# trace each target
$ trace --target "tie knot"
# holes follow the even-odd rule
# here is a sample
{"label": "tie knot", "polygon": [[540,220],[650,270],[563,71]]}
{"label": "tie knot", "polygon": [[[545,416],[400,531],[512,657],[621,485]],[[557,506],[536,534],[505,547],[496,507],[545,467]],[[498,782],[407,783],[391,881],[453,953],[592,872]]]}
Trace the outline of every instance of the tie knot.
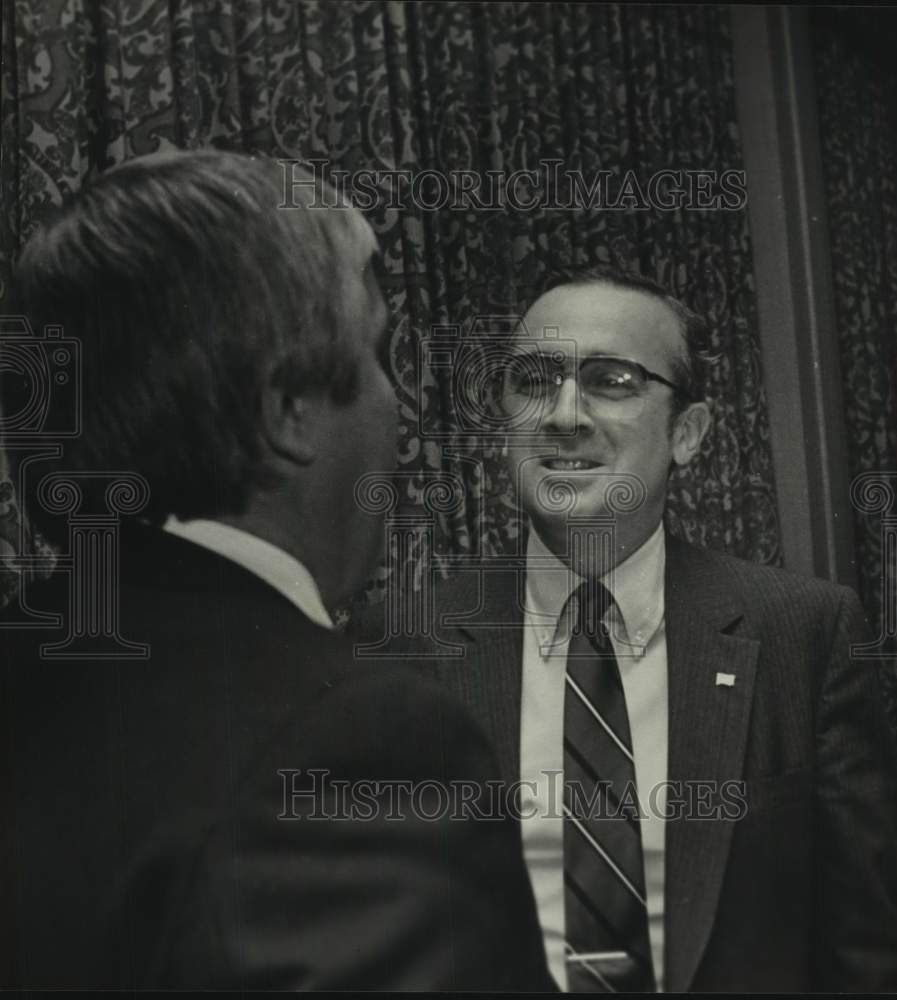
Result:
{"label": "tie knot", "polygon": [[591,639],[602,639],[606,637],[607,631],[602,620],[613,603],[613,597],[607,588],[597,579],[586,579],[576,590],[572,596],[577,605],[578,616],[575,628]]}

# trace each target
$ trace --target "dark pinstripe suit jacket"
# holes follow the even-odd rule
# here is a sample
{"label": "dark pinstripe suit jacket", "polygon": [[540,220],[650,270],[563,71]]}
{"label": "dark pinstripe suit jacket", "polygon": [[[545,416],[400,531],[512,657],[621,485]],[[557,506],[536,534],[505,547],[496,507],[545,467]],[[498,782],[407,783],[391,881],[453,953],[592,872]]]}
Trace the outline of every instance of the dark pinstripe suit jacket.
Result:
{"label": "dark pinstripe suit jacket", "polygon": [[[861,606],[850,589],[697,549],[668,536],[665,590],[669,680],[669,781],[744,781],[745,816],[734,821],[683,816],[668,820],[666,842],[665,970],[668,991],[897,990],[897,786],[894,742],[881,709],[880,663],[850,658],[850,645],[869,638]],[[470,709],[492,738],[507,782],[519,778],[522,617],[515,590],[521,587],[521,573],[465,572],[436,589],[440,639],[463,649],[462,658],[441,654],[424,662]],[[405,640],[401,652],[434,651],[433,641]],[[719,671],[736,675],[732,687],[715,683]]]}

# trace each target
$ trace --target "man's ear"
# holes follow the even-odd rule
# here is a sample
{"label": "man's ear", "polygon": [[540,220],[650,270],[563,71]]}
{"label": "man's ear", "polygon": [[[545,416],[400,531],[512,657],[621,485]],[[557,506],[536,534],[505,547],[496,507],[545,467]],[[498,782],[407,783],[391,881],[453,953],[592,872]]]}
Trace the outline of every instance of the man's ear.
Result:
{"label": "man's ear", "polygon": [[684,465],[691,461],[699,451],[704,438],[709,429],[711,418],[709,407],[706,402],[691,403],[682,413],[676,417],[672,437],[672,453],[674,461],[679,465]]}
{"label": "man's ear", "polygon": [[315,460],[317,449],[314,429],[315,405],[307,396],[291,392],[270,383],[263,389],[261,402],[262,431],[266,444],[277,457],[301,465],[309,465]]}

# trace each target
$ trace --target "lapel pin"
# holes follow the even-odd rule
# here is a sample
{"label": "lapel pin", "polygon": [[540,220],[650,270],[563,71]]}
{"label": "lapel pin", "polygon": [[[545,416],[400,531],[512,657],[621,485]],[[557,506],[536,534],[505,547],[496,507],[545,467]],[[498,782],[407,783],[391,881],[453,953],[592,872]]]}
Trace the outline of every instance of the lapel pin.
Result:
{"label": "lapel pin", "polygon": [[716,677],[716,686],[722,686],[733,687],[735,683],[735,674],[722,672],[717,672]]}

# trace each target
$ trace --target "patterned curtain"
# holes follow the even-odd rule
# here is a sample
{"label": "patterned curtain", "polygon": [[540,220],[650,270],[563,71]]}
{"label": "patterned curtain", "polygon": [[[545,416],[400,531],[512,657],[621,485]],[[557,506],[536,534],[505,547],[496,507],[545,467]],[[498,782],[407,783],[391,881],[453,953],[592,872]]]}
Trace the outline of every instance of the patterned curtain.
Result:
{"label": "patterned curtain", "polygon": [[[669,522],[674,531],[700,543],[768,563],[779,559],[774,486],[760,363],[749,236],[744,205],[653,209],[642,196],[660,170],[684,171],[692,186],[700,173],[741,170],[727,9],[713,6],[506,3],[502,4],[173,0],[19,0],[4,7],[2,276],[45,208],[78,188],[85,176],[131,157],[168,147],[221,146],[312,162],[335,183],[379,170],[381,186],[365,206],[385,255],[385,287],[394,316],[393,365],[402,411],[400,458],[407,503],[420,502],[427,477],[443,471],[461,478],[464,495],[437,518],[437,553],[506,552],[521,528],[495,449],[479,450],[465,435],[446,366],[433,363],[424,347],[434,328],[458,327],[462,339],[476,333],[475,316],[504,317],[522,312],[552,268],[614,260],[657,277],[710,320],[712,343],[703,385],[714,406],[714,422],[702,457],[670,483]],[[500,193],[518,170],[535,171],[517,191],[526,202],[485,207],[472,199],[436,209],[447,176],[456,192],[463,176],[476,179],[481,202],[495,180]],[[572,211],[563,180],[575,175],[585,184]]]}
{"label": "patterned curtain", "polygon": [[[893,538],[897,523],[897,69],[893,60],[897,45],[897,17],[894,10],[852,8],[849,12],[815,9],[811,17],[826,194],[832,252],[832,274],[839,339],[855,513],[854,526],[860,592],[869,615],[886,641],[882,649],[897,657],[893,615],[887,624],[883,612],[886,603],[897,601],[897,539]],[[891,672],[890,711],[897,727],[897,682]],[[885,544],[887,518],[891,519],[890,544]],[[883,583],[888,579],[891,591],[886,597]]]}

